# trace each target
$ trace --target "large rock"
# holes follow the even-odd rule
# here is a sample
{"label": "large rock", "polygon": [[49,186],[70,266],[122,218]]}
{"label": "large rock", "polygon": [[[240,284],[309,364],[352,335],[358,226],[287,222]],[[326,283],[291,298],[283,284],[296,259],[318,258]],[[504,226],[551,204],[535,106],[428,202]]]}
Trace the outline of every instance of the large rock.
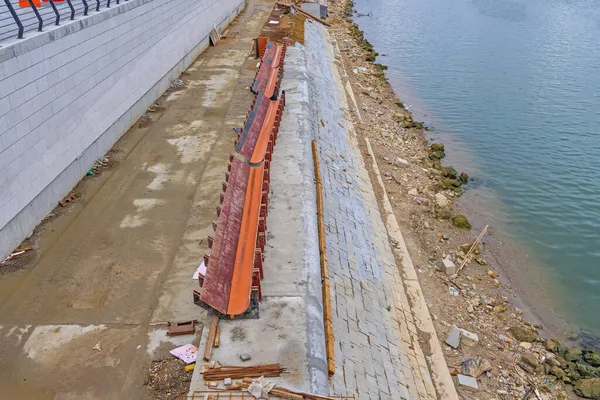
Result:
{"label": "large rock", "polygon": [[566,378],[566,374],[561,368],[554,366],[550,368],[550,374],[562,380],[565,376]]}
{"label": "large rock", "polygon": [[554,353],[557,353],[560,345],[560,342],[554,339],[546,339],[544,342],[544,347],[547,348],[545,349]]}
{"label": "large rock", "polygon": [[574,390],[577,395],[585,398],[592,399],[600,400],[600,378],[592,378],[588,379],[583,379],[578,381],[575,385]]}
{"label": "large rock", "polygon": [[442,193],[438,193],[436,194],[435,195],[435,202],[437,207],[442,208],[448,208],[450,205],[450,203],[446,196],[445,197]]}
{"label": "large rock", "polygon": [[445,167],[442,172],[443,176],[447,177],[451,179],[456,179],[457,177],[457,171],[452,167]]}
{"label": "large rock", "polygon": [[588,351],[584,356],[584,360],[589,364],[594,367],[600,367],[600,355],[595,351]]}
{"label": "large rock", "polygon": [[431,151],[439,151],[443,152],[445,151],[445,147],[444,144],[438,143],[432,143],[431,146]]}
{"label": "large rock", "polygon": [[567,350],[564,355],[564,358],[568,361],[575,362],[582,358],[583,353],[581,349],[576,348],[572,348]]}
{"label": "large rock", "polygon": [[516,326],[509,329],[509,331],[516,340],[520,342],[535,342],[538,338],[537,332],[533,329],[529,327],[523,326]]}
{"label": "large rock", "polygon": [[539,363],[537,358],[535,354],[531,353],[522,354],[521,361],[529,365],[534,368],[534,369],[538,367]]}
{"label": "large rock", "polygon": [[452,218],[454,226],[464,229],[471,229],[471,225],[467,218],[463,215],[458,215]]}

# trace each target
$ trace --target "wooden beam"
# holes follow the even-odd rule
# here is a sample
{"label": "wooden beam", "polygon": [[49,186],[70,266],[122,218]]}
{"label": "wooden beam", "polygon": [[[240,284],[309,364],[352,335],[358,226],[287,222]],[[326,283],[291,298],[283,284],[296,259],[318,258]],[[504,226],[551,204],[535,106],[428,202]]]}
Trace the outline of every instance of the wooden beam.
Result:
{"label": "wooden beam", "polygon": [[334,342],[331,301],[329,276],[328,267],[328,263],[326,251],[326,238],[324,217],[323,196],[322,181],[316,141],[312,140],[312,147],[316,184],[317,212],[320,260],[322,284],[323,313],[325,333],[325,338],[328,372],[329,376],[334,375],[335,371]]}
{"label": "wooden beam", "polygon": [[218,324],[219,318],[217,315],[213,315],[212,318],[209,332],[207,340],[204,351],[203,357],[204,361],[209,361],[211,357],[213,347],[215,340],[216,332],[218,328]]}
{"label": "wooden beam", "polygon": [[214,346],[215,348],[219,348],[220,342],[220,327],[217,327],[214,342]]}

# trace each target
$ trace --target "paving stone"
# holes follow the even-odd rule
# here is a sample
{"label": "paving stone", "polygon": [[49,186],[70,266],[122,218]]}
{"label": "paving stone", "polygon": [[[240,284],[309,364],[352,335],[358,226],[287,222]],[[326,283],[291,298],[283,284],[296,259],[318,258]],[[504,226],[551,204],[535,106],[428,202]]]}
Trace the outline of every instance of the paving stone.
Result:
{"label": "paving stone", "polygon": [[[324,106],[315,110],[314,121],[324,120],[328,122],[324,129],[319,123],[315,128],[322,170],[327,236],[326,242],[330,273],[334,282],[334,332],[336,336],[336,348],[341,349],[341,354],[336,354],[347,389],[361,399],[402,399],[419,398],[419,392],[427,392],[425,383],[416,384],[415,380],[422,380],[416,353],[409,347],[416,332],[408,304],[401,277],[394,258],[367,171],[358,146],[355,131],[344,128],[349,126],[342,109],[332,105],[346,96],[338,91],[340,83],[335,80],[335,70],[329,66],[327,43],[317,39],[323,34],[320,27],[312,23],[304,28],[308,52],[307,62],[316,63],[314,67],[307,70],[311,84],[311,99]],[[333,387],[341,395],[340,380],[336,371]],[[319,114],[327,111],[326,117]]]}

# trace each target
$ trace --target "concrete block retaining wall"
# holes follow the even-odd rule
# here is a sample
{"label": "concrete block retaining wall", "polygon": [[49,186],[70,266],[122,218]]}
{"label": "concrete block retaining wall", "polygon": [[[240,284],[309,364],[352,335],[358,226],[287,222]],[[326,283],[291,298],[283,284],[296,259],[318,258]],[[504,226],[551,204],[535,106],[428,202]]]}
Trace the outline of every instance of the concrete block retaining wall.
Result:
{"label": "concrete block retaining wall", "polygon": [[0,46],[0,259],[4,257],[32,232],[35,227],[77,183],[95,161],[108,151],[119,138],[168,87],[172,79],[177,77],[208,45],[208,36],[214,24],[222,29],[244,8],[244,0],[131,0],[60,27]]}

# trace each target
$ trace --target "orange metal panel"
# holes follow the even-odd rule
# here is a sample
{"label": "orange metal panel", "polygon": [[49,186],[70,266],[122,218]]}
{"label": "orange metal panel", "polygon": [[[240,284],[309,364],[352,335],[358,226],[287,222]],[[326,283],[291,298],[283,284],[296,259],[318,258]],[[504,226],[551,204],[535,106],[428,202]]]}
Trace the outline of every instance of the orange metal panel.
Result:
{"label": "orange metal panel", "polygon": [[255,164],[263,161],[265,156],[273,128],[279,105],[279,100],[275,101],[271,101],[264,120],[259,137],[255,146],[254,151],[250,160],[251,163]]}
{"label": "orange metal panel", "polygon": [[264,94],[267,98],[272,98],[275,92],[276,87],[278,82],[279,73],[279,69],[277,68],[273,68],[270,72],[267,84],[265,89]]}

